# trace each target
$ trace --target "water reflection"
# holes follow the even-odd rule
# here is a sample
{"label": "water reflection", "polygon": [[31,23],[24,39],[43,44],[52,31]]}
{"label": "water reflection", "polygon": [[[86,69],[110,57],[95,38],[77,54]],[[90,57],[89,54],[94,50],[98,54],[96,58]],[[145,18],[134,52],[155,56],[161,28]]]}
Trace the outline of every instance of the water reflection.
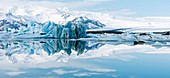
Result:
{"label": "water reflection", "polygon": [[1,39],[0,43],[1,41],[0,46],[0,48],[2,52],[1,51],[1,56],[5,56],[9,57],[9,61],[10,60],[14,63],[18,62],[13,60],[17,60],[13,57],[13,55],[26,54],[27,56],[32,55],[42,55],[44,51],[45,52],[50,56],[59,53],[57,54],[61,53],[59,54],[70,56],[74,50],[74,53],[75,51],[77,55],[81,55],[83,53],[89,51],[87,50],[92,50],[101,46],[103,44],[98,43],[90,46],[88,45],[87,41],[82,41],[63,39],[57,39],[53,40],[22,40],[6,41],[2,41]]}
{"label": "water reflection", "polygon": [[[170,47],[170,46],[169,42],[156,42],[152,41],[144,42],[138,41],[140,42],[126,42],[108,41],[88,41],[78,40],[60,39],[49,39],[51,40],[45,39],[47,40],[22,40],[4,41],[0,41],[1,42],[0,44],[1,56],[7,56],[11,62],[16,63],[17,61],[17,60],[14,56],[23,54],[28,55],[24,57],[27,57],[33,55],[41,56],[44,52],[48,55],[46,56],[52,56],[56,54],[58,57],[60,53],[60,57],[61,56],[69,57],[70,55],[74,57],[74,54],[78,56],[84,53],[91,52],[91,50],[95,50],[96,48],[96,52],[101,47],[105,45],[111,45],[115,46],[122,45],[132,46],[139,45],[148,45],[157,48],[166,47]],[[112,48],[111,50],[113,51],[114,49]],[[61,59],[57,58],[55,58],[59,60]],[[108,50],[107,48],[106,52]],[[106,53],[105,53],[106,55],[108,54]],[[98,53],[99,55],[99,52]]]}
{"label": "water reflection", "polygon": [[69,55],[71,55],[72,51],[70,50],[75,50],[77,53],[77,55],[82,54],[84,51],[86,45],[86,41],[76,41],[62,40],[49,40],[47,41],[42,43],[42,48],[46,53],[47,51],[48,55],[55,54],[53,53],[61,52],[61,50],[65,50],[63,51],[65,52]]}
{"label": "water reflection", "polygon": [[14,41],[5,42],[7,41],[1,41],[0,48],[0,49],[5,50],[6,53],[4,53],[8,56],[12,56],[14,54],[18,54],[25,53],[31,55],[31,54],[35,54],[39,55],[39,54],[43,49],[49,56],[59,52],[64,51],[67,55],[71,55],[72,51],[73,50],[77,52],[77,56],[78,55],[82,54],[85,50],[85,49],[89,50],[94,48],[100,44],[97,44],[89,47],[88,45],[87,47],[87,42],[85,41],[78,41],[62,40],[44,40],[38,41],[34,40],[30,41],[25,40],[23,41],[24,40],[19,41],[21,40],[18,40]]}
{"label": "water reflection", "polygon": [[[156,42],[152,41],[148,42],[126,42],[108,41],[86,41],[78,40],[60,39],[51,39],[49,40],[20,40],[6,41],[2,41],[1,39],[0,47],[1,53],[1,57],[3,56],[7,56],[11,62],[16,63],[17,63],[17,60],[15,56],[20,54],[20,55],[24,54],[28,56],[24,56],[27,57],[33,55],[42,56],[42,54],[47,53],[48,56],[51,56],[57,54],[60,54],[60,56],[70,57],[68,56],[72,55],[74,58],[74,56],[75,52],[77,56],[78,56],[84,53],[91,52],[90,50],[95,50],[96,48],[96,51],[101,47],[105,45],[111,45],[115,46],[122,45],[132,46],[139,45],[148,45],[157,48],[166,47],[170,47],[170,46],[169,42]],[[112,51],[115,49],[111,48]],[[105,51],[105,55],[107,55],[107,54]],[[59,60],[61,59],[57,58],[55,58]],[[107,51],[109,49],[105,50]],[[73,56],[72,54],[74,52]],[[131,51],[133,51],[132,49]]]}
{"label": "water reflection", "polygon": [[[43,39],[41,40],[15,40],[7,41],[1,40],[0,47],[0,62],[1,66],[0,71],[0,77],[5,78],[12,78],[10,77],[19,78],[25,77],[28,78],[43,78],[41,77],[50,78],[54,78],[58,77],[63,78],[76,78],[74,77],[96,78],[100,77],[105,78],[105,77],[110,78],[115,78],[113,77],[122,78],[145,78],[152,77],[154,78],[163,75],[164,78],[170,77],[170,75],[165,74],[170,72],[168,70],[170,63],[169,59],[170,55],[168,55],[170,48],[169,49],[170,43],[168,42],[159,42],[155,41],[141,42],[129,42],[107,41],[94,41],[72,40],[59,40],[55,39],[53,40]],[[146,73],[145,71],[154,72],[155,75]],[[159,55],[160,54],[166,54],[164,55]],[[154,54],[160,53],[157,55]],[[151,55],[147,54],[150,53]]]}

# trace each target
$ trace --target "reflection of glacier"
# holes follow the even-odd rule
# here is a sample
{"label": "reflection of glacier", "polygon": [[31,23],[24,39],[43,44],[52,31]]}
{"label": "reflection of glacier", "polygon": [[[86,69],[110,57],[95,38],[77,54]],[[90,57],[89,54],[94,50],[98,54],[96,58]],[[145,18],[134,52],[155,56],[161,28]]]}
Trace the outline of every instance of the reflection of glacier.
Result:
{"label": "reflection of glacier", "polygon": [[[111,54],[113,55],[117,55],[117,53],[119,57],[119,51],[117,51],[117,48],[111,48],[114,47],[124,44],[128,46],[142,45],[142,44],[146,45],[150,45],[157,48],[168,47],[169,47],[169,42],[152,42],[154,41],[148,42],[127,42],[109,41],[87,41],[63,39],[55,40],[52,39],[48,40],[24,40],[6,41],[1,41],[0,47],[1,49],[1,58],[8,57],[8,60],[12,61],[13,63],[20,62],[30,63],[31,62],[40,62],[52,60],[68,62],[69,58],[84,58],[108,56]],[[127,49],[125,52],[125,54],[127,50],[128,51]],[[111,45],[110,47],[108,46]]]}
{"label": "reflection of glacier", "polygon": [[19,56],[20,57],[24,56],[25,57],[20,59],[24,59],[30,56],[34,56],[34,55],[38,57],[39,56],[43,58],[44,56],[46,57],[55,56],[53,55],[62,56],[60,57],[64,56],[68,57],[69,56],[73,53],[76,52],[75,55],[79,55],[83,53],[84,52],[88,52],[86,51],[91,50],[99,47],[103,45],[104,44],[99,44],[89,45],[89,47],[86,41],[71,41],[67,39],[53,40],[54,39],[50,40],[37,40],[39,41],[33,40],[34,41],[26,40],[20,40],[5,42],[7,41],[2,41],[1,44],[1,50],[5,51],[5,52],[0,54],[3,56],[4,56],[4,55],[10,58],[8,59],[11,60],[13,62],[18,62],[16,61],[20,58],[16,58]]}

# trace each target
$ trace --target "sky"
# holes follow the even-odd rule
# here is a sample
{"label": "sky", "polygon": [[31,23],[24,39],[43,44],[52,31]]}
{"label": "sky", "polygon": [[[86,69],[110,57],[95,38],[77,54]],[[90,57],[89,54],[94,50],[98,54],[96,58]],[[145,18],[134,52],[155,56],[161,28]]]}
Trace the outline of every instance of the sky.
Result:
{"label": "sky", "polygon": [[93,11],[102,12],[111,13],[116,14],[114,13],[125,15],[138,16],[136,17],[147,16],[169,16],[170,12],[170,5],[169,7],[170,0],[0,0],[0,8],[7,8],[14,5],[17,6],[34,5],[35,5],[52,8],[61,7],[67,7],[72,10],[78,10],[89,11]]}

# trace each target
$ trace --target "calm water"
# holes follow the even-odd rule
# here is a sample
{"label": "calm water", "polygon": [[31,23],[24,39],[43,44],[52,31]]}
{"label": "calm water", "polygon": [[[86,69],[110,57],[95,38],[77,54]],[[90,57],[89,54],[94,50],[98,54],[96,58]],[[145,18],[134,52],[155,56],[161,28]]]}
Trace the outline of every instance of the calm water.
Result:
{"label": "calm water", "polygon": [[3,41],[1,39],[0,48],[0,78],[170,78],[170,73],[169,75],[170,69],[170,42],[150,42],[137,44],[133,42],[129,42],[107,41],[86,41],[64,40],[23,40]]}

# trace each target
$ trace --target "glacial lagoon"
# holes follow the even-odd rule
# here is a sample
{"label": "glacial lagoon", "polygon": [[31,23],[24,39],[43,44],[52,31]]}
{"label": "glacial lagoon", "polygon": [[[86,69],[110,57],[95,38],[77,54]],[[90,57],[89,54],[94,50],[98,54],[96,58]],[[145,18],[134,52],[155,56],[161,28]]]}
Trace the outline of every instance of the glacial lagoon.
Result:
{"label": "glacial lagoon", "polygon": [[153,41],[145,43],[140,43],[124,41],[114,41],[108,40],[110,41],[102,40],[83,40],[51,39],[42,39],[36,40],[26,39],[24,40],[0,40],[0,78],[57,78],[170,78],[169,70],[170,62],[170,42],[166,41],[159,42],[157,41]]}

